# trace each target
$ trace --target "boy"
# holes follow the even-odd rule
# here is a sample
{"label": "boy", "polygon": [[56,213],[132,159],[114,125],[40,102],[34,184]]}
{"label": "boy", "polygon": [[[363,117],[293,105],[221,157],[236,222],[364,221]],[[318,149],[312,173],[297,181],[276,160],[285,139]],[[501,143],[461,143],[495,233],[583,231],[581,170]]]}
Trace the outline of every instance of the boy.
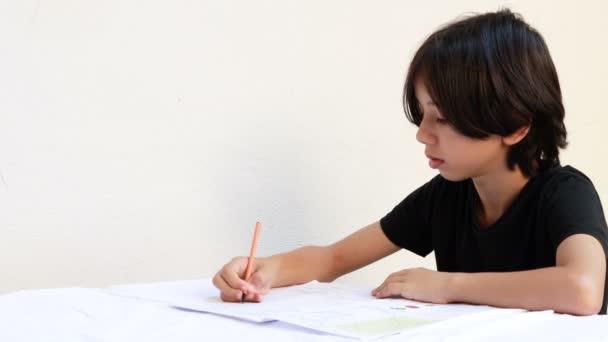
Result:
{"label": "boy", "polygon": [[405,248],[423,257],[434,250],[438,271],[419,268],[403,270],[392,274],[371,293],[378,298],[398,296],[421,301],[440,303],[459,302],[536,310],[549,310],[577,315],[606,314],[606,263],[608,252],[608,234],[602,206],[591,181],[579,171],[569,166],[560,166],[558,149],[567,146],[560,86],[555,68],[542,36],[519,17],[507,10],[466,18],[448,25],[432,34],[417,51],[410,65],[404,89],[404,105],[407,118],[419,127],[415,138],[424,145],[430,167],[438,170],[440,174],[412,193],[380,220],[329,246],[308,246],[283,254],[257,259],[250,282],[242,280],[247,261],[244,257],[235,258],[217,273],[213,281],[224,301],[239,301],[244,292],[248,301],[260,301],[270,288],[305,283],[312,280],[330,281]]}

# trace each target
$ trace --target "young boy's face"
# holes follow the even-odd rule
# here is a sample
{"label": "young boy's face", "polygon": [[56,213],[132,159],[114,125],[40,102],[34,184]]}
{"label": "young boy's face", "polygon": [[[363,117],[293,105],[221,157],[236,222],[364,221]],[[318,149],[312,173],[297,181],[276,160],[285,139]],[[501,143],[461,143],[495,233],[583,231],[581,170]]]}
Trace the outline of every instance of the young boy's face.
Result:
{"label": "young boy's face", "polygon": [[[425,145],[425,153],[429,160],[429,166],[434,169],[438,169],[441,175],[448,180],[455,181],[479,177],[508,170],[506,158],[510,146],[504,144],[501,136],[492,135],[484,139],[474,139],[461,134],[443,118],[442,114],[434,103],[423,82],[418,78],[414,83],[416,97],[424,114],[416,135],[418,141]],[[464,115],[468,113],[457,113]]]}

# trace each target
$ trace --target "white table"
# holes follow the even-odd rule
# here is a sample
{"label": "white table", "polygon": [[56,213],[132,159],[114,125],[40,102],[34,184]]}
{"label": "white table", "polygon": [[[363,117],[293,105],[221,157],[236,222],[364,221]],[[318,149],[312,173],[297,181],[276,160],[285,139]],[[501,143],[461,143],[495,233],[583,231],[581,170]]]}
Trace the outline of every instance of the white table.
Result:
{"label": "white table", "polygon": [[[171,301],[218,293],[208,279],[184,281],[127,285],[111,287],[104,289],[82,288],[68,288],[18,291],[0,296],[0,341],[56,341],[60,342],[81,341],[93,342],[128,341],[250,341],[356,341],[349,339],[325,334],[278,322],[260,324],[208,314],[175,309],[167,305],[167,301]],[[528,313],[508,321],[480,326],[459,326],[449,327],[437,333],[421,333],[407,336],[407,340],[424,341],[540,341],[608,341],[608,316],[575,317],[568,315],[536,315]],[[379,341],[403,341],[405,336],[393,335]]]}

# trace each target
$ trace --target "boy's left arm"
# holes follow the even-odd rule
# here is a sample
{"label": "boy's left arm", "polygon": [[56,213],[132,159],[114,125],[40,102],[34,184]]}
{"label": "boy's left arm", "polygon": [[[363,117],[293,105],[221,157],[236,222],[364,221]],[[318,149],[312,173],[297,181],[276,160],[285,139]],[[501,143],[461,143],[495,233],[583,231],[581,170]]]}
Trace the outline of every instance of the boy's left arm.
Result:
{"label": "boy's left arm", "polygon": [[533,310],[549,310],[576,315],[586,315],[597,314],[600,310],[603,302],[606,265],[606,256],[599,241],[591,235],[583,234],[575,234],[561,242],[556,251],[556,266],[527,271],[486,273],[457,273],[439,272],[421,268],[405,270],[391,274],[379,287],[373,290],[372,294],[379,298],[398,296],[410,299],[438,303],[457,302]]}

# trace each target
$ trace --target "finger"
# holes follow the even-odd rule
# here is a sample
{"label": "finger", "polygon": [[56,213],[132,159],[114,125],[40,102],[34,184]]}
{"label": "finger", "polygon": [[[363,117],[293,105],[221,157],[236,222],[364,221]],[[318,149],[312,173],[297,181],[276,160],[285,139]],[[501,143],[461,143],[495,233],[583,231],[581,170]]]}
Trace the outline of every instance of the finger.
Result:
{"label": "finger", "polygon": [[239,302],[241,301],[243,292],[241,291],[231,289],[231,290],[226,291],[220,293],[220,297],[222,301],[229,302]]}
{"label": "finger", "polygon": [[261,302],[263,299],[263,295],[257,293],[250,296],[248,296],[248,300],[252,302]]}
{"label": "finger", "polygon": [[242,287],[245,282],[242,278],[246,267],[246,258],[242,257],[237,257],[229,263],[225,265],[221,272],[221,276],[230,287],[234,289],[238,289]]}
{"label": "finger", "polygon": [[375,297],[378,298],[386,298],[388,293],[387,286],[384,286],[378,290],[375,294]]}
{"label": "finger", "polygon": [[375,291],[374,296],[377,298],[383,298],[387,296],[383,295],[387,292],[387,284],[384,284],[384,285],[380,287]]}
{"label": "finger", "polygon": [[232,287],[221,274],[222,281],[226,284],[221,290],[222,294],[225,294],[229,298],[233,299],[236,301],[240,301],[243,293],[255,292],[255,289],[253,288],[247,283],[241,280],[243,284],[236,288]]}
{"label": "finger", "polygon": [[253,295],[258,293],[258,289],[253,285],[250,283],[245,282],[241,287],[240,289],[246,296],[249,295]]}
{"label": "finger", "polygon": [[404,277],[399,278],[395,277],[392,282],[388,282],[377,292],[376,297],[379,298],[396,297],[400,297],[404,290],[407,284]]}
{"label": "finger", "polygon": [[385,287],[387,283],[398,281],[398,279],[402,279],[404,277],[408,270],[403,270],[401,271],[392,273],[377,287],[372,291],[372,294],[374,294],[380,290],[381,288]]}
{"label": "finger", "polygon": [[377,296],[379,292],[383,291],[383,290],[387,285],[387,284],[395,281],[396,273],[392,273],[394,274],[389,275],[381,284],[372,291],[373,296]]}
{"label": "finger", "polygon": [[405,269],[400,271],[392,273],[377,287],[372,291],[372,295],[378,298],[385,298],[379,294],[383,293],[387,293],[387,289],[386,288],[388,284],[398,282],[404,282],[411,269]]}
{"label": "finger", "polygon": [[252,275],[252,276],[250,280],[250,283],[255,290],[256,293],[263,294],[267,294],[270,289],[271,288],[269,279],[265,279],[265,278],[262,272],[257,272]]}
{"label": "finger", "polygon": [[[242,296],[245,291],[240,288],[233,288],[226,280],[221,273],[214,277],[213,283],[220,291],[220,297],[223,301],[232,302],[236,302],[241,301]],[[251,289],[245,285],[243,288]]]}
{"label": "finger", "polygon": [[372,291],[372,295],[376,296],[377,297],[378,295],[386,285],[386,280],[385,280],[378,286],[374,289]]}
{"label": "finger", "polygon": [[374,296],[376,296],[378,292],[382,289],[384,283],[381,283],[381,284],[372,290],[371,294]]}
{"label": "finger", "polygon": [[260,302],[262,301],[264,296],[261,294],[256,292],[253,292],[249,293],[245,293],[245,300],[243,301],[250,302]]}
{"label": "finger", "polygon": [[224,285],[225,287],[225,283],[221,276],[219,272],[215,274],[212,280],[213,285],[217,288],[221,290]]}
{"label": "finger", "polygon": [[229,291],[230,290],[234,290],[226,281],[223,276],[221,271],[220,270],[213,278],[213,285],[218,288],[221,292]]}

